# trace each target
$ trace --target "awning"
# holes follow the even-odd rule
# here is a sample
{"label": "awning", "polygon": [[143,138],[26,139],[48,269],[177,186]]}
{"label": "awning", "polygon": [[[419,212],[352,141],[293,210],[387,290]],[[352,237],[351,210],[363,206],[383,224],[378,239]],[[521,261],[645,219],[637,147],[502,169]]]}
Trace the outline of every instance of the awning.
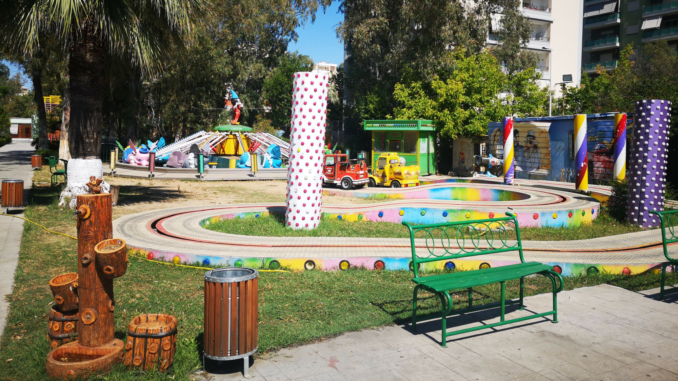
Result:
{"label": "awning", "polygon": [[643,23],[640,30],[657,29],[661,26],[662,16],[657,16],[643,20]]}
{"label": "awning", "polygon": [[595,5],[587,8],[584,13],[584,18],[592,17],[600,15],[608,14],[617,12],[619,8],[619,0],[607,3]]}

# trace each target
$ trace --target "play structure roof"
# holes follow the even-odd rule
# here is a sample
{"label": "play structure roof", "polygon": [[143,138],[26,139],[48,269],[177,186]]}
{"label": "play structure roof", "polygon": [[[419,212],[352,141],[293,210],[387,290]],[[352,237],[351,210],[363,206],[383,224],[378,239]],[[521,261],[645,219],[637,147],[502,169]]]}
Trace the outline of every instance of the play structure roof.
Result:
{"label": "play structure roof", "polygon": [[254,130],[250,127],[239,125],[232,125],[228,124],[230,125],[225,125],[217,126],[213,129],[216,131],[220,131],[221,132],[225,131],[236,132],[250,132]]}
{"label": "play structure roof", "polygon": [[401,131],[435,131],[435,126],[432,120],[364,120],[364,129],[367,131],[375,130],[392,131],[396,130]]}

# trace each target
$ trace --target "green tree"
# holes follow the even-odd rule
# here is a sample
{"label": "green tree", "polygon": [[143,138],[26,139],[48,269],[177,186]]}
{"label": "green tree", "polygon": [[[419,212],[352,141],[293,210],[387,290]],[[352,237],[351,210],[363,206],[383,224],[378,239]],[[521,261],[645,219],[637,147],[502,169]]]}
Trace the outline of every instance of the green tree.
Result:
{"label": "green tree", "polygon": [[263,83],[263,96],[272,109],[267,117],[270,119],[274,128],[285,131],[285,136],[289,136],[289,132],[291,120],[290,116],[293,88],[293,74],[296,72],[313,70],[313,61],[307,56],[296,53],[287,53],[280,58],[279,64],[270,74]]}
{"label": "green tree", "polygon": [[467,55],[472,56],[484,51],[493,14],[503,13],[501,28],[492,31],[500,41],[491,51],[511,74],[534,64],[534,59],[520,49],[528,40],[531,28],[528,20],[522,16],[514,0],[483,0],[472,2],[457,0],[427,0],[412,2],[405,2],[397,0],[344,0],[341,5],[346,20],[338,27],[338,34],[345,40],[347,55],[345,62],[347,99],[351,116],[362,119],[381,118],[390,113],[397,103],[393,96],[395,87],[407,71],[421,83],[430,83],[440,76],[438,72],[448,70],[452,64],[446,53],[451,47],[463,48]]}
{"label": "green tree", "polygon": [[[181,45],[205,0],[168,0],[163,2],[147,0],[104,0],[93,2],[66,0],[56,2],[47,0],[0,0],[0,40],[6,50],[18,55],[30,56],[39,51],[45,36],[54,36],[65,53],[69,54],[68,64],[71,112],[70,116],[69,149],[73,158],[83,160],[82,164],[74,162],[75,167],[69,165],[69,169],[84,171],[80,176],[69,176],[68,186],[61,196],[75,196],[86,191],[85,183],[77,183],[87,177],[89,170],[93,176],[100,176],[99,164],[84,163],[100,157],[107,62],[115,62],[120,67],[138,66],[148,73],[157,72],[172,45]],[[74,206],[74,197],[70,205]]]}

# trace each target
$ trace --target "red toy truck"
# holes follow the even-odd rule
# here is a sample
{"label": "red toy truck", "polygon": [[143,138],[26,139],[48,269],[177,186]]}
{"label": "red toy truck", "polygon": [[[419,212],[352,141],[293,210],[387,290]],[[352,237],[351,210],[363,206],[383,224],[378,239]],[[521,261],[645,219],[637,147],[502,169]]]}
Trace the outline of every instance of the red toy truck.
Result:
{"label": "red toy truck", "polygon": [[361,188],[367,184],[369,180],[369,176],[367,170],[367,165],[364,159],[355,159],[349,160],[347,154],[338,153],[326,154],[323,168],[324,184],[331,184],[338,185],[345,190],[353,188]]}

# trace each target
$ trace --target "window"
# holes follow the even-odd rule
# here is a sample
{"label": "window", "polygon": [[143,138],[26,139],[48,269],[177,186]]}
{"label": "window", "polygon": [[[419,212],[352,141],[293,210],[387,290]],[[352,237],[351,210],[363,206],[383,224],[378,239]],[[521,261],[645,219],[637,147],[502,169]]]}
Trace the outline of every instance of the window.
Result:
{"label": "window", "polygon": [[374,151],[377,152],[385,152],[386,150],[386,132],[375,132],[374,135]]}
{"label": "window", "polygon": [[640,1],[631,1],[627,3],[627,12],[635,11],[639,9],[640,5],[639,6]]}
{"label": "window", "polygon": [[639,25],[635,24],[637,25],[631,25],[627,26],[627,29],[626,34],[628,35],[637,34],[639,31]]}
{"label": "window", "polygon": [[382,169],[383,170],[386,164],[386,158],[382,158],[384,157],[378,159],[378,163],[377,165],[378,169]]}
{"label": "window", "polygon": [[402,140],[389,140],[388,149],[389,152],[403,152],[401,151],[402,147]]}
{"label": "window", "polygon": [[407,131],[405,132],[404,133],[404,148],[403,152],[406,153],[417,153],[418,131]]}
{"label": "window", "polygon": [[334,165],[335,163],[335,157],[333,156],[329,156],[327,157],[326,158],[325,165]]}

